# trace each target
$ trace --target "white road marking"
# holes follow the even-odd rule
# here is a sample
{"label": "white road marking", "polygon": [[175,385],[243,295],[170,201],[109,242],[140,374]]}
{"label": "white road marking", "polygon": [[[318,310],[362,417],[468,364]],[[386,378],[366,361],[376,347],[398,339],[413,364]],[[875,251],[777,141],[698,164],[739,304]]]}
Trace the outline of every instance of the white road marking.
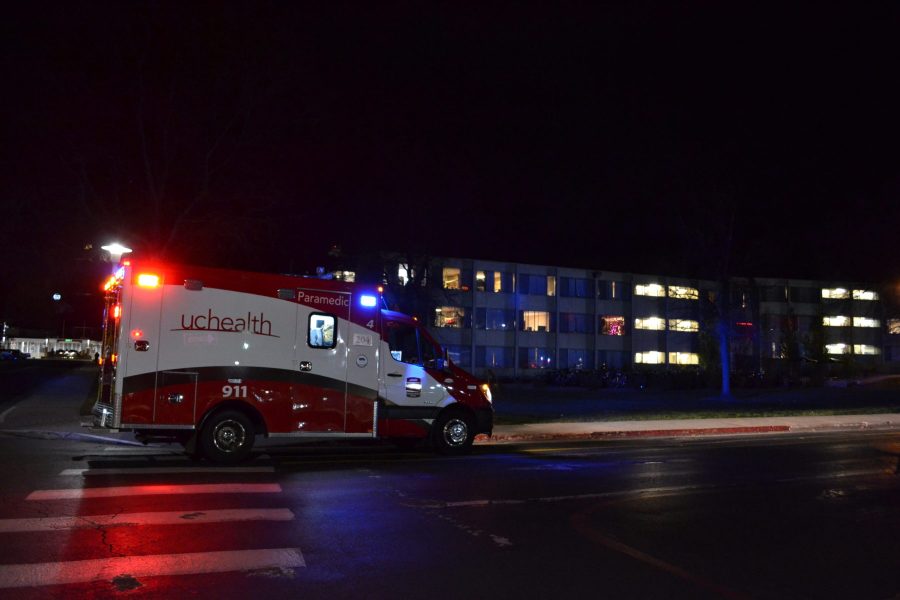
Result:
{"label": "white road marking", "polygon": [[136,526],[176,525],[198,523],[212,523],[254,521],[289,521],[294,519],[293,511],[285,508],[278,509],[237,509],[225,510],[152,512],[43,518],[5,519],[0,520],[0,533],[51,531],[111,527]]}
{"label": "white road marking", "polygon": [[161,555],[134,556],[61,562],[4,565],[0,566],[0,588],[17,588],[80,583],[95,581],[110,581],[116,577],[126,575],[134,578],[160,576],[184,575],[278,568],[286,569],[306,566],[302,553],[296,548],[207,552]]}
{"label": "white road marking", "polygon": [[152,485],[132,486],[38,490],[31,493],[25,500],[89,499],[94,498],[130,496],[155,495],[219,494],[250,493],[277,493],[283,491],[278,483],[267,483],[265,484],[208,484],[186,485]]}
{"label": "white road marking", "polygon": [[18,405],[13,405],[2,413],[0,413],[0,423],[4,422],[7,415],[14,410],[17,406]]}
{"label": "white road marking", "polygon": [[63,470],[59,475],[64,476],[126,475],[133,474],[137,475],[150,474],[211,473],[223,474],[238,473],[274,473],[274,467],[270,466],[248,467],[143,467],[137,466],[126,468],[67,469]]}

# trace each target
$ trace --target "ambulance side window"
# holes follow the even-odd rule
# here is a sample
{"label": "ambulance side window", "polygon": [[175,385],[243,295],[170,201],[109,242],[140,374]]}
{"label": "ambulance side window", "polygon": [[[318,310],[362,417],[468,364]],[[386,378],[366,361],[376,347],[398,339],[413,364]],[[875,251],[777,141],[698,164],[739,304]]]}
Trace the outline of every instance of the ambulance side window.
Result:
{"label": "ambulance side window", "polygon": [[307,342],[310,347],[315,348],[330,349],[335,347],[336,343],[336,318],[332,315],[321,313],[313,313],[309,315]]}
{"label": "ambulance side window", "polygon": [[418,341],[416,328],[412,326],[394,322],[387,322],[388,335],[387,335],[390,352],[393,359],[401,362],[413,364],[421,364],[418,348]]}

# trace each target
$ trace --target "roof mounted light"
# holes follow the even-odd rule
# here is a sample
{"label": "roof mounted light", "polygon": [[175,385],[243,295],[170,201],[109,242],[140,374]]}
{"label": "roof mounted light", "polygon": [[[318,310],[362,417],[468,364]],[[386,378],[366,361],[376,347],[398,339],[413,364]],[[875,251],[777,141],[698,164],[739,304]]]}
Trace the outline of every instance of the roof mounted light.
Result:
{"label": "roof mounted light", "polygon": [[370,308],[377,306],[377,300],[376,296],[367,294],[360,296],[360,304],[364,307]]}
{"label": "roof mounted light", "polygon": [[141,287],[152,288],[158,287],[160,282],[160,277],[155,274],[146,273],[142,273],[137,276],[137,285]]}

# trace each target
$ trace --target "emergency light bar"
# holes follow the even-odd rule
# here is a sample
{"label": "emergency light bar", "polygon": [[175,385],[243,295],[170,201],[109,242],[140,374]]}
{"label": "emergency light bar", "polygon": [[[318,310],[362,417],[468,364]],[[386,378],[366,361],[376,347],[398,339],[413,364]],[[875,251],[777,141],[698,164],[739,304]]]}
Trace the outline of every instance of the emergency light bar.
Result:
{"label": "emergency light bar", "polygon": [[377,306],[377,298],[372,295],[360,295],[360,304],[365,307],[369,307],[369,308]]}

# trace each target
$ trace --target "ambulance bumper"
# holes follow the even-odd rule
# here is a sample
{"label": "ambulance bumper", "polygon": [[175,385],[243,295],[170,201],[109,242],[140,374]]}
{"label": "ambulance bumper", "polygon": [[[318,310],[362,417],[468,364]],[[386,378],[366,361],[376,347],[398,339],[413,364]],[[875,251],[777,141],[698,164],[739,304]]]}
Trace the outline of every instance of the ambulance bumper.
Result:
{"label": "ambulance bumper", "polygon": [[475,410],[476,424],[475,426],[476,430],[476,434],[485,434],[489,436],[492,434],[494,414],[493,408],[488,408],[484,409]]}

